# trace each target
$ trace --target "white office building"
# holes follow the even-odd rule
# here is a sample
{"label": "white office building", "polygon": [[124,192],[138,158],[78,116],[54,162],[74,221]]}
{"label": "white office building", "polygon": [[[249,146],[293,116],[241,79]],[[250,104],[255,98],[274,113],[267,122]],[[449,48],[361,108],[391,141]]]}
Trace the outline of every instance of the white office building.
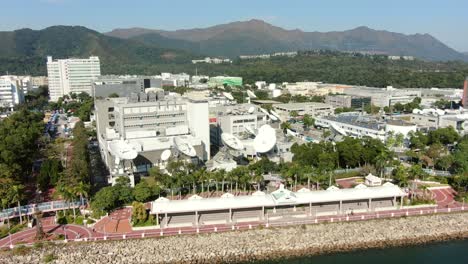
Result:
{"label": "white office building", "polygon": [[12,109],[16,105],[24,102],[24,95],[21,84],[20,80],[15,76],[0,76],[0,107],[5,108]]}
{"label": "white office building", "polygon": [[92,93],[92,81],[101,75],[99,58],[95,56],[92,56],[87,59],[64,59],[54,60],[49,56],[47,59],[47,65],[50,99],[52,101],[56,101],[60,98],[71,93],[78,93],[85,92],[91,95]]}
{"label": "white office building", "polygon": [[133,94],[129,97],[119,98],[109,98],[96,100],[96,123],[99,145],[103,159],[111,173],[111,183],[118,176],[145,173],[152,167],[157,166],[164,169],[170,159],[177,159],[195,163],[208,160],[210,156],[210,141],[208,111],[208,104],[206,100],[187,99],[179,96],[167,96],[162,89],[156,89],[148,93]]}

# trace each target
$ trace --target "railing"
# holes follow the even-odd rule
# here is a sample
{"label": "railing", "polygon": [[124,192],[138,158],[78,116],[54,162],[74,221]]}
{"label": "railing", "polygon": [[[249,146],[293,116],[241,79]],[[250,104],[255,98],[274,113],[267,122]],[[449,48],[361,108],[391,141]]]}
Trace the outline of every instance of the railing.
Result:
{"label": "railing", "polygon": [[[142,232],[126,234],[119,234],[111,235],[107,234],[102,236],[72,239],[61,241],[54,241],[58,243],[92,241],[119,240],[145,238],[150,238],[191,234],[208,233],[225,232],[239,230],[247,230],[257,228],[282,227],[289,226],[305,225],[325,223],[359,221],[363,221],[375,219],[386,219],[400,217],[437,214],[440,213],[451,213],[468,211],[468,207],[447,208],[410,209],[394,210],[396,211],[386,211],[362,214],[363,215],[342,215],[315,217],[311,217],[301,220],[290,220],[270,222],[242,223],[235,223],[231,225],[214,226],[187,227],[160,229],[154,229],[147,232]],[[5,245],[0,248],[13,247],[10,245]],[[28,244],[21,244],[25,246],[34,246],[30,243]]]}
{"label": "railing", "polygon": [[63,201],[55,201],[47,202],[36,204],[30,204],[21,206],[20,208],[16,207],[5,209],[0,212],[0,221],[10,218],[19,217],[21,209],[21,215],[30,215],[38,211],[47,212],[62,210],[70,208],[76,208],[86,204],[86,199],[83,199],[83,201],[75,201],[71,202]]}

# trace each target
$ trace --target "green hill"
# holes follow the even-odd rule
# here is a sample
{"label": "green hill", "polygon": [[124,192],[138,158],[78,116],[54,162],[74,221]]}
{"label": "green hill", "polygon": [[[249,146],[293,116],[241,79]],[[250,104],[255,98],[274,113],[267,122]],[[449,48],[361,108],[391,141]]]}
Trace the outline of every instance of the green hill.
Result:
{"label": "green hill", "polygon": [[46,56],[53,56],[54,58],[87,57],[92,55],[100,57],[103,72],[114,73],[119,73],[129,68],[133,65],[172,64],[188,63],[195,57],[188,52],[175,49],[167,49],[133,40],[126,40],[107,36],[95,31],[79,26],[55,26],[40,30],[23,29],[10,32],[0,32],[0,72],[5,72],[32,73],[45,74],[45,66]]}
{"label": "green hill", "polygon": [[418,34],[408,35],[381,30],[374,30],[367,27],[360,27],[345,31],[323,32],[307,32],[296,29],[288,30],[272,25],[260,20],[254,20],[235,22],[204,28],[200,28],[171,31],[146,29],[142,28],[116,29],[105,34],[125,39],[138,39],[144,42],[156,44],[161,37],[169,39],[188,42],[185,47],[179,47],[190,51],[194,51],[213,56],[220,56],[235,57],[241,55],[303,50],[313,50],[322,49],[342,51],[350,51],[401,56],[405,55],[417,57],[421,59],[438,61],[457,60],[463,60],[468,61],[468,56],[454,50],[432,36],[428,34]]}

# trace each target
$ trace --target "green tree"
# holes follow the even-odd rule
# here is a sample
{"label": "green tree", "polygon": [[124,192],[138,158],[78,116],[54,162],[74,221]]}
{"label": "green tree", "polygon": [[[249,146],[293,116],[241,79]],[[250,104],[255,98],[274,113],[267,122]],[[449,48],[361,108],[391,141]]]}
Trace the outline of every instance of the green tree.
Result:
{"label": "green tree", "polygon": [[309,114],[305,114],[303,117],[303,123],[305,128],[308,128],[315,125],[315,119],[310,116]]}
{"label": "green tree", "polygon": [[[10,200],[12,203],[16,203],[18,208],[21,208],[21,200],[24,198],[23,195],[24,186],[20,184],[16,184],[18,185],[13,185],[10,191],[9,196]],[[21,224],[23,223],[22,218],[22,210],[19,210],[20,225]]]}
{"label": "green tree", "polygon": [[133,195],[136,201],[141,202],[145,202],[149,201],[153,194],[151,189],[147,182],[143,180],[140,183],[136,184],[134,189],[133,190]]}
{"label": "green tree", "polygon": [[116,183],[113,187],[118,195],[118,199],[120,203],[121,204],[125,204],[131,202],[133,199],[133,191],[131,187],[130,186],[130,179],[125,176],[121,176],[116,179]]}
{"label": "green tree", "polygon": [[133,208],[132,215],[132,221],[134,224],[143,223],[148,219],[148,214],[147,212],[144,204],[140,202],[133,202],[132,205],[132,210]]}
{"label": "green tree", "polygon": [[91,201],[91,207],[95,210],[99,211],[100,212],[109,212],[119,206],[119,195],[118,190],[110,186],[103,188],[96,193]]}

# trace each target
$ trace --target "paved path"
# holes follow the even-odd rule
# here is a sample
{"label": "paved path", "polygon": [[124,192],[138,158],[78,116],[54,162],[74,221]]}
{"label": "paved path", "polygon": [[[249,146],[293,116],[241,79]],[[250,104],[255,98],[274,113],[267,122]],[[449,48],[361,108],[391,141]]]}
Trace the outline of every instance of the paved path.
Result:
{"label": "paved path", "polygon": [[[101,240],[149,237],[185,234],[208,233],[232,230],[243,230],[253,228],[257,226],[280,226],[298,224],[308,224],[328,222],[357,221],[388,217],[396,217],[412,215],[429,214],[440,212],[460,211],[462,205],[454,200],[455,191],[449,187],[444,188],[430,189],[437,203],[437,207],[423,208],[399,209],[376,212],[370,212],[356,213],[352,215],[331,215],[315,217],[311,216],[295,217],[287,215],[280,219],[274,221],[264,222],[256,221],[231,224],[206,225],[198,227],[172,227],[160,229],[156,229],[133,231],[130,224],[131,216],[131,208],[125,208],[117,210],[102,219],[95,224],[94,228],[90,229],[82,226],[72,225],[56,225],[49,219],[43,219],[44,229],[47,233],[56,235],[61,234],[66,234],[69,240]],[[11,235],[11,244],[33,243],[36,230],[33,228]],[[0,240],[0,248],[10,246],[10,238],[7,237]]]}

